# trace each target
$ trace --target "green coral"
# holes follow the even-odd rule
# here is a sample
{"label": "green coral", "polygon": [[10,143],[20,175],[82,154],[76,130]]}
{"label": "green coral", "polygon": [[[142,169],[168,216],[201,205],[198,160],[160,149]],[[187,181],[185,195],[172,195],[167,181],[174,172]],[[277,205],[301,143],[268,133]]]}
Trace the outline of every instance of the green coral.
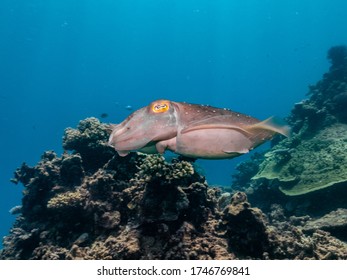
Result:
{"label": "green coral", "polygon": [[260,170],[252,179],[264,178],[278,181],[279,186],[281,191],[287,195],[300,195],[339,184],[347,181],[347,125],[343,124],[337,124],[324,129],[314,136],[308,139],[304,139],[293,149],[282,149],[280,144],[273,150],[269,152],[265,155],[266,159],[260,166]]}
{"label": "green coral", "polygon": [[144,182],[149,182],[156,178],[164,179],[169,182],[182,179],[191,177],[195,173],[193,165],[189,162],[185,161],[181,161],[175,160],[171,163],[166,162],[164,157],[160,155],[156,154],[154,155],[148,155],[143,159],[138,167],[139,171],[136,175],[137,179],[139,179]]}
{"label": "green coral", "polygon": [[67,191],[69,192],[62,193],[55,196],[48,201],[47,206],[48,209],[63,209],[77,207],[82,206],[85,199],[85,197],[82,192],[78,191]]}

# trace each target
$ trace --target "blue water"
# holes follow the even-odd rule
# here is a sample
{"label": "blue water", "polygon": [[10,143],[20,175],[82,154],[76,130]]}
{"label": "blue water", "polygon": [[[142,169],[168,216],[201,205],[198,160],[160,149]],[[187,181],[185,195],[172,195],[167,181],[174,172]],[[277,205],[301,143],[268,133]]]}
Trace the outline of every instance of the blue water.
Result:
{"label": "blue water", "polygon": [[[293,0],[289,1],[267,0],[108,0],[2,0],[0,7],[0,122],[1,126],[0,149],[0,236],[6,235],[14,220],[7,210],[21,203],[22,186],[16,186],[9,182],[14,170],[24,161],[33,166],[46,149],[62,153],[61,141],[64,128],[76,125],[80,119],[105,113],[110,116],[103,121],[118,123],[130,113],[125,107],[129,105],[136,109],[144,106],[153,100],[161,98],[225,107],[263,119],[273,115],[284,117],[288,115],[294,103],[304,99],[308,85],[316,82],[329,67],[326,57],[327,51],[332,45],[347,44],[347,0]],[[231,160],[213,161],[198,160],[205,170],[209,183],[230,185],[232,173],[236,163],[246,157]]]}

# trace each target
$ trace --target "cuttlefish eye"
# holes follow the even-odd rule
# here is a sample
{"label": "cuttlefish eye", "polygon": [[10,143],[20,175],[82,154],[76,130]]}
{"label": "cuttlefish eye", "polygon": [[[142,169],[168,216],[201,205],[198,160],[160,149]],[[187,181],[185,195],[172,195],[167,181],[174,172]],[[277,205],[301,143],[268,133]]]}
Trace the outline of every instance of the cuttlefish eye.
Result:
{"label": "cuttlefish eye", "polygon": [[161,101],[159,102],[155,102],[153,103],[151,108],[152,110],[152,112],[156,113],[160,113],[165,112],[169,110],[169,101]]}

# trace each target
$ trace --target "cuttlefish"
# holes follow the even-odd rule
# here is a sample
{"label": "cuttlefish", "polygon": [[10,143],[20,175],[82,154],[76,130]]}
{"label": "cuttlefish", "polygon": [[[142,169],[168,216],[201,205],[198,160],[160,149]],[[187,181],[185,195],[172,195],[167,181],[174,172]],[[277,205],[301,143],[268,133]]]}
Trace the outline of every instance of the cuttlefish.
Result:
{"label": "cuttlefish", "polygon": [[163,153],[168,150],[181,155],[193,158],[216,159],[232,158],[246,153],[268,140],[278,133],[287,136],[289,135],[289,126],[278,123],[272,118],[262,121],[250,116],[224,109],[208,106],[170,101],[168,100],[158,100],[132,113],[131,115],[118,125],[112,125],[112,132],[109,138],[109,145],[115,149],[120,156],[126,156],[132,151],[138,151],[151,154],[156,153]]}

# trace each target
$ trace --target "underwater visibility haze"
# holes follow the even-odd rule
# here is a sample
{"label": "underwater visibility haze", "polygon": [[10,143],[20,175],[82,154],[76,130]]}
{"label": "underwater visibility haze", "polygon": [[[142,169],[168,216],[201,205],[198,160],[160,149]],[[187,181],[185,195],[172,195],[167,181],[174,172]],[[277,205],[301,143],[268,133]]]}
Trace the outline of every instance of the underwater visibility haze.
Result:
{"label": "underwater visibility haze", "polygon": [[[292,1],[170,0],[102,0],[55,1],[51,0],[3,0],[0,11],[0,121],[2,129],[0,171],[0,236],[4,237],[0,259],[306,259],[347,259],[347,163],[345,159],[347,124],[345,109],[347,105],[347,2],[342,0]],[[195,161],[188,157],[208,158],[205,147],[214,148],[211,138],[198,143],[183,137],[177,143],[180,147],[177,153],[187,157],[148,155],[128,151],[143,149],[157,152],[162,150],[141,134],[137,139],[147,140],[144,145],[129,146],[128,137],[121,148],[115,136],[120,134],[109,124],[119,124],[135,111],[156,100],[173,101],[157,107],[160,112],[174,104],[183,108],[181,112],[188,112],[187,104],[196,104],[235,111],[262,120],[275,116],[286,120],[293,130],[289,138],[277,137],[248,154],[244,154],[262,142],[250,138],[255,129],[233,120],[233,130],[227,125],[228,136],[237,137],[237,158],[217,160],[199,159]],[[211,123],[202,122],[203,116],[197,113],[195,127],[180,125],[186,136],[202,137],[201,127],[218,134],[225,125],[224,118],[217,129],[211,129]],[[137,132],[152,132],[152,127],[136,121]],[[270,139],[275,132],[287,133],[271,123],[272,132],[261,138]],[[221,136],[221,144],[229,141]],[[148,121],[148,114],[140,117]]]}

